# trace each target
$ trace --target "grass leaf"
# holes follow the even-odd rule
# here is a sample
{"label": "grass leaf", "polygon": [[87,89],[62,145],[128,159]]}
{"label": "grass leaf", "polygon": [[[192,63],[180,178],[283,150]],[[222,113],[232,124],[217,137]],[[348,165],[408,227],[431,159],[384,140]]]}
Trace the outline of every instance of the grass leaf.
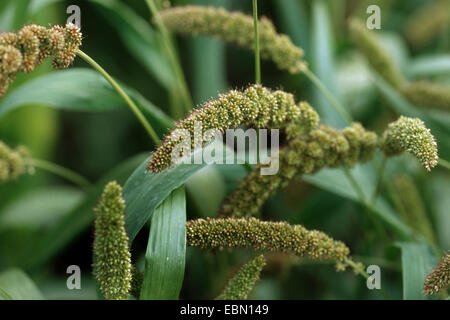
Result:
{"label": "grass leaf", "polygon": [[[312,2],[312,11],[311,48],[312,69],[315,74],[338,100],[340,99],[335,77],[334,52],[334,41],[329,10],[325,1],[321,0],[316,0]],[[314,106],[318,112],[323,123],[338,128],[344,127],[347,124],[340,114],[332,107],[327,99],[315,88],[313,89],[314,97]]]}
{"label": "grass leaf", "polygon": [[43,300],[44,298],[42,294],[35,284],[24,272],[19,269],[12,269],[5,271],[0,274],[0,300]]}
{"label": "grass leaf", "polygon": [[[73,69],[52,72],[31,80],[13,91],[1,100],[0,105],[0,117],[12,110],[28,104],[41,105],[67,110],[96,112],[112,110],[126,107],[126,104],[105,79],[99,74],[92,70],[84,68],[75,68]],[[136,103],[145,116],[159,133],[165,133],[168,127],[172,126],[171,120],[159,109],[134,90],[129,88],[124,87],[124,89]]]}
{"label": "grass leaf", "polygon": [[437,264],[437,260],[435,256],[432,252],[429,246],[424,243],[410,242],[401,242],[397,245],[401,248],[402,254],[402,266],[403,288],[403,300],[423,300],[428,299],[423,293],[423,285],[427,275],[432,271],[433,267]]}
{"label": "grass leaf", "polygon": [[144,276],[140,299],[162,299],[167,300],[174,299],[178,299],[183,281],[184,275],[186,248],[186,204],[184,187],[182,186],[172,192],[156,210],[152,217],[150,231],[145,259],[146,259]]}
{"label": "grass leaf", "polygon": [[[167,198],[171,192],[181,186],[195,173],[207,165],[206,163],[198,164],[185,164],[181,163],[176,165],[171,168],[158,173],[151,173],[146,170],[148,159],[140,165],[130,177],[124,187],[123,192],[126,203],[126,215],[125,220],[128,234],[131,242],[145,223],[151,218],[155,208],[161,204],[163,200]],[[222,142],[216,141],[208,145],[211,147],[224,147]],[[234,152],[227,148],[224,154],[227,157],[235,157]],[[191,161],[197,155],[202,153],[202,149],[198,149],[192,153]]]}

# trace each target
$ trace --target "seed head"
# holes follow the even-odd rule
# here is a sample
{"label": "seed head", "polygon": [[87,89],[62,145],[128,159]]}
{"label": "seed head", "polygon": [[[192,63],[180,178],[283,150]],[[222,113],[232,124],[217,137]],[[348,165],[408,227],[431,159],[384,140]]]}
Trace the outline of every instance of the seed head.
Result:
{"label": "seed head", "polygon": [[33,71],[38,66],[49,56],[53,56],[53,67],[57,69],[66,68],[70,66],[75,58],[76,52],[81,44],[82,36],[80,31],[74,24],[68,24],[64,27],[59,26],[55,26],[50,29],[33,24],[24,27],[16,33],[9,32],[0,34],[0,97],[5,94],[10,83],[14,80],[17,73],[21,70],[26,73]]}
{"label": "seed head", "polygon": [[384,133],[382,138],[379,143],[381,148],[386,156],[392,156],[406,151],[414,155],[428,171],[429,171],[438,164],[438,157],[437,144],[434,137],[430,131],[420,119],[401,116],[398,120],[390,124]]}
{"label": "seed head", "polygon": [[[227,129],[235,128],[242,125],[259,128],[285,128],[289,126],[289,136],[294,136],[302,132],[306,132],[317,126],[319,117],[315,111],[305,102],[296,104],[292,95],[279,90],[273,91],[259,85],[253,85],[242,91],[232,90],[225,94],[219,95],[218,99],[208,101],[201,107],[194,110],[184,119],[175,123],[175,129],[166,137],[161,145],[153,154],[148,166],[152,172],[158,172],[172,166],[172,150],[187,138],[194,148],[203,146],[213,138],[203,136],[207,130],[214,129],[222,133]],[[196,133],[195,123],[201,123],[200,141],[195,141]],[[178,128],[184,130],[180,136]]]}
{"label": "seed head", "polygon": [[430,295],[435,294],[441,291],[441,290],[445,290],[449,286],[450,282],[450,250],[441,260],[432,272],[428,275],[424,284],[424,295]]}
{"label": "seed head", "polygon": [[27,168],[26,160],[29,156],[28,151],[23,147],[19,147],[15,149],[12,149],[5,144],[0,140],[0,183],[11,181],[17,179],[21,175],[25,173]]}
{"label": "seed head", "polygon": [[263,255],[259,255],[259,256],[253,259],[246,264],[241,267],[234,277],[230,279],[230,280],[223,291],[215,300],[246,300],[254,288],[257,281],[259,280],[261,272],[266,263],[265,259]]}
{"label": "seed head", "polygon": [[[212,36],[248,49],[254,50],[254,34],[253,17],[237,12],[230,12],[222,8],[198,6],[188,5],[190,6],[174,7],[161,11],[160,15],[166,27],[173,32],[192,35],[201,35]],[[303,50],[295,46],[292,42],[289,37],[277,33],[274,26],[271,21],[266,18],[262,18],[259,22],[259,41],[261,57],[265,59],[271,59],[280,69],[285,70],[291,73],[299,73],[307,67],[306,63],[303,59]]]}
{"label": "seed head", "polygon": [[408,84],[402,87],[401,91],[406,98],[412,103],[419,107],[435,109],[439,110],[450,111],[450,87],[443,86],[426,81],[419,81],[412,83]]}
{"label": "seed head", "polygon": [[343,261],[349,256],[349,250],[342,242],[334,240],[323,233],[315,230],[309,231],[300,225],[291,225],[285,222],[267,222],[258,220],[255,218],[238,218],[212,219],[211,218],[188,221],[186,225],[187,243],[191,246],[195,246],[204,249],[245,248],[252,248],[259,251],[284,252],[292,253],[298,256],[308,258],[314,260],[328,260]]}
{"label": "seed head", "polygon": [[94,256],[95,258],[94,271],[95,277],[105,298],[109,300],[124,300],[128,299],[128,295],[131,288],[132,274],[131,255],[129,251],[129,239],[125,230],[124,214],[125,202],[122,196],[122,187],[114,181],[107,184],[97,206],[94,210],[96,215],[95,224]]}

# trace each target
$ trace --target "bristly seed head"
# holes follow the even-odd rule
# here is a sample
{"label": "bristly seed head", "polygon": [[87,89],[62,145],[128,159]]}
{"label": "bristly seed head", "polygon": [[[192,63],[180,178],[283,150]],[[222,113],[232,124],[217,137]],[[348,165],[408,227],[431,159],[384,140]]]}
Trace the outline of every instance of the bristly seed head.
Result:
{"label": "bristly seed head", "polygon": [[[254,26],[252,17],[239,12],[230,12],[222,8],[189,5],[187,6],[173,7],[160,12],[161,19],[163,20],[165,26],[171,31],[186,34],[212,36],[248,49],[254,50]],[[293,74],[302,72],[308,66],[303,59],[303,50],[295,46],[288,36],[277,33],[274,26],[271,21],[264,17],[258,22],[259,32],[259,41],[261,57],[265,59],[271,59],[280,69],[285,70]]]}
{"label": "bristly seed head", "polygon": [[450,284],[450,250],[441,260],[433,271],[428,275],[424,284],[423,290],[425,295],[430,295],[435,294],[439,292],[448,288]]}
{"label": "bristly seed head", "polygon": [[124,218],[125,202],[122,196],[122,187],[114,181],[107,184],[97,206],[94,210],[96,215],[95,222],[94,261],[94,274],[96,279],[105,298],[109,300],[127,300],[131,288],[132,274],[131,255],[129,249],[129,239],[126,232]]}
{"label": "bristly seed head", "polygon": [[222,293],[215,300],[243,300],[247,299],[260,277],[261,272],[266,263],[264,255],[260,255],[253,259],[241,267],[236,274],[230,279]]}
{"label": "bristly seed head", "polygon": [[420,119],[401,116],[398,120],[390,124],[384,133],[382,138],[380,141],[380,147],[387,157],[398,154],[402,152],[407,152],[413,154],[422,164],[425,168],[429,171],[438,164],[438,152],[436,140],[430,131]]}
{"label": "bristly seed head", "polygon": [[81,44],[82,36],[79,28],[72,24],[68,24],[64,27],[59,26],[55,26],[50,29],[33,24],[24,27],[15,34],[10,32],[0,34],[0,97],[5,94],[10,84],[15,78],[16,74],[21,70],[26,73],[33,71],[38,66],[49,56],[53,56],[53,67],[57,69],[67,68],[71,65],[75,57],[77,51]]}
{"label": "bristly seed head", "polygon": [[0,140],[0,183],[11,181],[17,179],[21,175],[25,173],[29,166],[26,164],[26,160],[29,156],[27,149],[21,146],[15,149],[12,149],[5,144]]}
{"label": "bristly seed head", "polygon": [[[292,95],[279,90],[273,91],[259,85],[253,85],[242,91],[232,90],[225,94],[221,94],[218,99],[208,101],[201,107],[194,110],[184,119],[177,122],[174,129],[164,140],[160,147],[154,152],[147,168],[153,172],[160,172],[172,165],[172,152],[174,148],[187,138],[194,147],[203,146],[213,138],[203,136],[207,130],[214,129],[222,133],[227,129],[236,128],[241,125],[259,128],[288,128],[288,136],[291,138],[314,129],[318,124],[319,118],[316,112],[305,102],[296,104]],[[195,123],[201,123],[201,141],[195,141]],[[188,131],[178,135],[178,129],[183,129]]]}
{"label": "bristly seed head", "polygon": [[254,218],[242,218],[212,219],[208,218],[207,220],[201,219],[188,221],[186,225],[187,244],[191,246],[196,246],[205,249],[246,248],[252,248],[256,250],[262,251],[285,252],[292,253],[298,256],[316,260],[325,260],[344,261],[349,256],[349,250],[342,242],[334,240],[323,233],[315,230],[310,231],[299,225],[291,225],[285,222],[267,222],[258,220]]}

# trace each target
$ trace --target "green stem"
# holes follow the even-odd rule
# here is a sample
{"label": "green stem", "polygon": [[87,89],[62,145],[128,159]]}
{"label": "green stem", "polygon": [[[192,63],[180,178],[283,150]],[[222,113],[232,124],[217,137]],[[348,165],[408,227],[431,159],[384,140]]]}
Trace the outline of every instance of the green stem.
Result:
{"label": "green stem", "polygon": [[[369,276],[365,271],[360,269],[356,264],[355,262],[350,259],[346,258],[345,258],[344,262],[353,268],[354,272],[362,276],[367,280],[369,277]],[[383,289],[379,289],[376,291],[379,291],[387,301],[391,299],[389,295]]]}
{"label": "green stem", "polygon": [[30,158],[26,160],[26,164],[31,167],[40,169],[45,170],[61,177],[69,181],[70,181],[84,189],[88,188],[92,185],[87,179],[75,172],[71,170],[61,166],[48,161],[39,159]]}
{"label": "green stem", "polygon": [[383,156],[383,159],[380,166],[378,171],[376,185],[372,199],[372,203],[375,203],[376,200],[381,191],[381,187],[383,180],[384,171],[386,166],[387,161],[387,157]]}
{"label": "green stem", "polygon": [[177,55],[175,52],[175,48],[170,35],[162,20],[160,16],[157,8],[153,0],[145,0],[154,18],[156,24],[162,37],[161,39],[167,53],[174,72],[177,79],[177,84],[184,102],[185,111],[188,112],[192,109],[193,104],[181,66]]}
{"label": "green stem", "polygon": [[120,86],[101,66],[90,57],[82,51],[78,50],[76,54],[89,64],[105,78],[123,99],[133,112],[144,127],[151,138],[156,145],[160,145],[160,140],[158,136],[152,127],[146,119],[142,113],[133,101],[125,92]]}
{"label": "green stem", "polygon": [[260,59],[259,38],[258,21],[258,17],[257,0],[253,0],[253,9],[254,29],[255,49],[255,83],[257,84],[261,84],[261,70]]}
{"label": "green stem", "polygon": [[[255,46],[254,50],[255,62],[255,83],[257,84],[261,84],[261,72],[260,57],[259,40],[258,15],[257,0],[252,0],[253,6],[253,12],[254,32],[254,36]],[[259,163],[260,159],[260,148],[259,143],[260,139],[259,128],[257,130],[257,151],[256,149],[257,155],[257,163]]]}
{"label": "green stem", "polygon": [[341,103],[337,100],[329,90],[321,81],[318,77],[307,68],[304,68],[303,72],[310,80],[310,81],[314,83],[319,90],[327,99],[334,108],[349,125],[352,121],[353,121],[351,116],[350,115],[345,109]]}

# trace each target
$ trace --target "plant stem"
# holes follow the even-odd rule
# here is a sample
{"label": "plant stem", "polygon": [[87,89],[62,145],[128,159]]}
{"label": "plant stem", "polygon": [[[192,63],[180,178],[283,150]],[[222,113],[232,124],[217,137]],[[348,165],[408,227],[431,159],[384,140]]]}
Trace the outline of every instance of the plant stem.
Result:
{"label": "plant stem", "polygon": [[384,155],[380,166],[378,171],[376,185],[372,199],[372,203],[375,203],[376,200],[381,191],[381,187],[383,180],[384,171],[386,166],[387,160],[387,159]]}
{"label": "plant stem", "polygon": [[352,118],[342,105],[333,95],[329,90],[321,81],[318,77],[307,68],[303,68],[303,72],[316,86],[319,90],[327,99],[334,108],[349,125],[353,120],[352,119]]}
{"label": "plant stem", "polygon": [[174,72],[177,79],[178,88],[184,101],[185,112],[189,112],[192,108],[193,104],[185,79],[178,57],[175,51],[174,45],[171,39],[171,37],[160,16],[157,8],[153,0],[145,0],[154,18],[156,24],[162,37],[162,41],[171,63]]}
{"label": "plant stem", "polygon": [[[366,279],[370,278],[369,277],[369,276],[365,271],[360,269],[351,259],[345,258],[344,262],[353,268],[354,272],[361,275],[362,276]],[[391,299],[389,295],[382,289],[378,289],[378,290],[383,296],[386,300],[390,300]]]}
{"label": "plant stem", "polygon": [[48,161],[39,159],[30,158],[26,160],[26,164],[32,167],[37,168],[48,171],[65,179],[72,182],[77,185],[84,189],[88,188],[92,185],[87,179],[75,172],[71,170],[61,166]]}
{"label": "plant stem", "polygon": [[[260,58],[259,39],[258,16],[257,0],[252,0],[253,8],[254,35],[255,47],[254,47],[255,69],[255,83],[257,84],[261,84],[261,71]],[[260,159],[260,147],[259,143],[260,139],[259,127],[256,133],[257,133],[257,151],[256,149],[257,155],[257,163],[259,163]]]}
{"label": "plant stem", "polygon": [[76,54],[89,64],[105,78],[123,99],[133,112],[144,127],[152,140],[156,145],[160,145],[160,140],[158,136],[152,127],[146,119],[142,113],[133,101],[125,92],[120,86],[101,66],[90,57],[82,51],[78,50]]}
{"label": "plant stem", "polygon": [[261,84],[261,70],[260,59],[259,38],[258,21],[258,17],[257,0],[252,0],[253,2],[253,11],[254,29],[255,49],[254,47],[255,55],[255,83],[257,84]]}

